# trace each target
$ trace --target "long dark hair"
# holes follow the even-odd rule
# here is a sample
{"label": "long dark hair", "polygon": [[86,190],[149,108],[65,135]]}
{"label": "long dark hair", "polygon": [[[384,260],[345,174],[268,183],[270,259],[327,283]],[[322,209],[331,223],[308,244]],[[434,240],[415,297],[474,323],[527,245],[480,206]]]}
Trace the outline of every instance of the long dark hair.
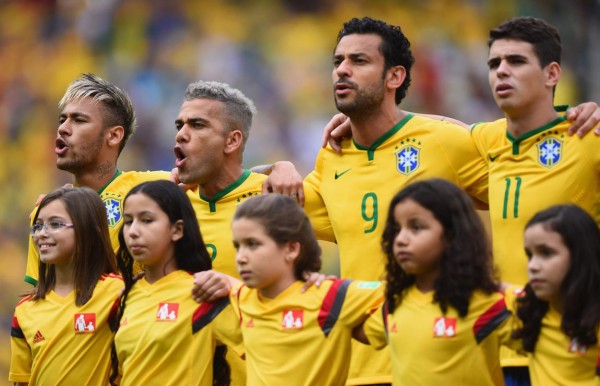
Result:
{"label": "long dark hair", "polygon": [[[587,212],[575,205],[560,205],[551,207],[536,214],[526,225],[526,229],[540,223],[546,230],[558,233],[561,237],[570,254],[570,266],[561,286],[562,310],[561,328],[566,335],[577,340],[579,344],[590,346],[597,344],[597,333],[600,321],[600,299],[598,295],[600,291],[600,231],[595,221]],[[536,297],[530,284],[526,284],[524,295],[517,299],[517,315],[522,322],[522,328],[513,332],[513,338],[522,339],[524,351],[534,352],[541,329],[542,320],[549,308],[549,303]]]}
{"label": "long dark hair", "polygon": [[[172,225],[179,220],[183,220],[183,236],[175,242],[174,255],[177,269],[192,272],[206,271],[212,269],[212,262],[202,238],[194,210],[186,194],[175,183],[165,180],[160,180],[142,183],[132,188],[125,198],[124,203],[131,195],[142,194],[153,200],[168,217]],[[119,310],[118,315],[113,322],[113,331],[117,330],[123,315],[128,294],[135,283],[134,270],[133,271],[134,261],[128,250],[124,239],[123,228],[119,230],[119,248],[117,254],[117,262],[125,282],[125,288],[119,300]],[[216,346],[213,363],[213,385],[230,385],[230,368],[225,360],[226,346]],[[113,341],[111,356],[112,366],[111,383],[114,383],[118,376],[118,361],[115,345]]]}
{"label": "long dark hair", "polygon": [[431,179],[410,184],[395,195],[390,204],[386,224],[382,238],[382,246],[387,256],[387,276],[386,299],[391,313],[401,303],[406,290],[415,283],[415,276],[405,272],[397,262],[393,254],[393,244],[398,231],[394,216],[395,206],[406,200],[412,200],[432,213],[442,226],[447,246],[440,259],[440,274],[434,285],[434,301],[440,305],[441,310],[445,314],[450,306],[456,309],[461,317],[467,316],[471,296],[475,290],[491,293],[498,290],[498,285],[494,278],[488,238],[481,220],[474,209],[472,201],[461,189],[449,182],[441,179]]}
{"label": "long dark hair", "polygon": [[289,197],[278,194],[269,194],[252,197],[238,207],[234,216],[234,220],[245,218],[256,221],[263,226],[268,236],[274,240],[280,246],[293,240],[300,244],[300,252],[294,263],[294,275],[297,280],[304,280],[303,274],[307,272],[318,272],[321,268],[321,249],[317,242],[310,222],[304,211],[294,200]]}
{"label": "long dark hair", "polygon": [[[75,290],[75,305],[80,306],[86,304],[91,298],[97,282],[102,275],[116,272],[116,264],[115,257],[110,240],[106,211],[101,199],[96,192],[89,188],[59,188],[45,196],[41,202],[35,214],[33,224],[37,221],[40,210],[55,200],[61,200],[72,220],[75,240],[75,247],[73,255],[74,268],[73,273],[73,279]],[[33,300],[44,299],[47,293],[54,288],[56,281],[56,274],[55,267],[40,261],[38,274],[39,280],[32,292]]]}

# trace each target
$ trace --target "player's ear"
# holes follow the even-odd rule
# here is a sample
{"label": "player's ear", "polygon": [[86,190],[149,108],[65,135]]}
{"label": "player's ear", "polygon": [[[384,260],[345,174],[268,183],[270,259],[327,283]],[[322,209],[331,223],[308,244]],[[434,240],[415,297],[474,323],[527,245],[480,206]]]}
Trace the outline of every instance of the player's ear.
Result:
{"label": "player's ear", "polygon": [[115,126],[108,128],[106,131],[106,136],[109,146],[114,147],[119,147],[122,140],[123,140],[124,136],[124,128],[121,126]]}
{"label": "player's ear", "polygon": [[226,134],[226,139],[224,151],[227,154],[235,153],[242,147],[243,141],[243,133],[239,130],[233,130]]}
{"label": "player's ear", "polygon": [[556,62],[551,62],[551,63],[547,65],[545,69],[546,77],[546,84],[548,87],[552,87],[556,86],[560,78],[561,72],[561,66]]}
{"label": "player's ear", "polygon": [[399,66],[393,66],[387,70],[386,77],[386,82],[387,86],[393,89],[397,89],[401,87],[406,77],[406,70],[403,66],[397,65]]}

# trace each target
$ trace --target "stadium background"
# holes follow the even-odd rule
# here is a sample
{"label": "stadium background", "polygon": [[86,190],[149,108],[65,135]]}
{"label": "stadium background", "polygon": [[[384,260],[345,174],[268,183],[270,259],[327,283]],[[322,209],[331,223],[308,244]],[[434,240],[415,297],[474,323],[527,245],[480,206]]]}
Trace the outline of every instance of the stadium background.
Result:
{"label": "stadium background", "polygon": [[[68,174],[56,170],[53,149],[58,118],[57,103],[70,82],[81,72],[93,72],[129,91],[138,115],[138,128],[120,160],[119,167],[124,170],[170,169],[173,165],[174,123],[186,84],[197,79],[224,81],[241,90],[254,100],[259,112],[246,148],[245,165],[249,166],[287,159],[294,161],[303,176],[312,169],[323,126],[335,112],[331,89],[331,55],[341,23],[353,17],[371,16],[401,26],[411,42],[416,62],[409,94],[403,105],[406,109],[452,116],[469,123],[501,117],[487,86],[487,31],[503,20],[516,15],[531,15],[544,18],[559,28],[563,39],[563,72],[556,103],[600,102],[600,0],[503,0],[189,0],[0,0],[0,385],[7,381],[10,352],[9,337],[13,306],[27,286],[22,280],[25,268],[28,216],[38,195],[70,181]],[[335,261],[326,261],[326,271],[336,272]],[[335,248],[327,246],[327,256],[335,256]]]}

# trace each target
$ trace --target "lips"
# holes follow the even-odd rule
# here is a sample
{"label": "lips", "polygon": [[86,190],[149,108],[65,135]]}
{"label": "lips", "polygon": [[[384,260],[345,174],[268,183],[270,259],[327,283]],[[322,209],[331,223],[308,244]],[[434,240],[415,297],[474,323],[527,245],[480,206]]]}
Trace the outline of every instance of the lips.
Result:
{"label": "lips", "polygon": [[55,244],[45,243],[41,243],[43,244],[38,244],[38,250],[40,254],[47,252],[48,252],[49,249],[55,246]]}
{"label": "lips", "polygon": [[182,167],[185,162],[186,158],[186,156],[183,150],[180,145],[176,145],[174,148],[174,153],[176,158],[176,162],[175,163],[176,167]]}
{"label": "lips", "polygon": [[68,150],[69,146],[67,142],[61,137],[58,137],[55,142],[55,150],[54,150],[56,155],[61,156],[65,154]]}
{"label": "lips", "polygon": [[513,88],[510,84],[506,83],[500,83],[496,86],[495,90],[496,94],[500,96],[504,96],[510,93],[513,89]]}
{"label": "lips", "polygon": [[137,254],[141,252],[143,248],[143,246],[135,244],[136,245],[132,245],[128,248],[132,255],[133,254]]}
{"label": "lips", "polygon": [[242,280],[246,281],[247,280],[251,277],[252,274],[251,271],[243,270],[244,271],[239,271],[239,274],[242,279]]}
{"label": "lips", "polygon": [[339,81],[335,83],[334,87],[334,91],[336,95],[340,95],[340,96],[349,94],[353,89],[354,88],[352,84],[347,82]]}

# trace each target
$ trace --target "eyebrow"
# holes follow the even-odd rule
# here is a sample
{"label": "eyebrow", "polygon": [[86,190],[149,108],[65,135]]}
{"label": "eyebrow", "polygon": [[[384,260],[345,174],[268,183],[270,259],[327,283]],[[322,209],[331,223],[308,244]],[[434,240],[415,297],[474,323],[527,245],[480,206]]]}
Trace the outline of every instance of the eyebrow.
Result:
{"label": "eyebrow", "polygon": [[204,118],[198,117],[190,117],[192,118],[187,118],[187,120],[179,119],[179,118],[175,120],[175,124],[177,125],[179,124],[183,125],[185,123],[192,125],[198,123],[202,123],[206,124],[210,121],[209,120]]}
{"label": "eyebrow", "polygon": [[69,116],[75,118],[83,117],[86,118],[90,118],[90,115],[86,114],[86,113],[74,111],[75,112],[62,112],[60,115],[60,117],[65,117]]}
{"label": "eyebrow", "polygon": [[[508,60],[520,59],[527,60],[527,57],[523,55],[517,54],[510,54],[503,57]],[[493,63],[501,60],[503,58],[500,56],[495,56],[497,57],[490,58],[487,63],[489,65]]]}

